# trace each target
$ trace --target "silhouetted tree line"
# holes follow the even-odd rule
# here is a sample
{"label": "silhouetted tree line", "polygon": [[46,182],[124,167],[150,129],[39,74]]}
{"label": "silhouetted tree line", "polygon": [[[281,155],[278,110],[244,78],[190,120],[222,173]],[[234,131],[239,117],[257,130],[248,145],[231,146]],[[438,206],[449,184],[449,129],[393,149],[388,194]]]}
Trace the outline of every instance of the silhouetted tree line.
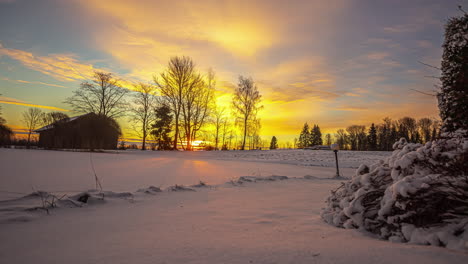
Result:
{"label": "silhouetted tree line", "polygon": [[322,134],[319,126],[315,125],[311,128],[305,123],[297,140],[295,138],[295,146],[298,148],[306,148],[323,145],[329,146],[333,143],[337,143],[342,150],[381,151],[391,151],[393,144],[401,138],[405,138],[407,141],[415,143],[425,143],[433,140],[439,137],[440,131],[440,121],[429,118],[422,118],[418,120],[411,117],[404,117],[397,120],[393,120],[387,117],[383,119],[383,123],[375,124],[373,122],[369,128],[363,125],[353,125],[349,126],[345,129],[340,129],[336,131],[333,139],[331,134],[325,134],[325,141],[322,140]]}
{"label": "silhouetted tree line", "polygon": [[411,117],[404,117],[397,120],[393,120],[387,117],[383,119],[382,123],[375,125],[373,122],[369,128],[363,125],[353,125],[349,126],[345,129],[338,129],[335,135],[335,143],[339,144],[341,149],[350,150],[391,151],[393,144],[401,138],[405,138],[407,141],[415,143],[425,143],[433,140],[439,137],[440,129],[440,121],[428,118],[422,118],[418,120]]}

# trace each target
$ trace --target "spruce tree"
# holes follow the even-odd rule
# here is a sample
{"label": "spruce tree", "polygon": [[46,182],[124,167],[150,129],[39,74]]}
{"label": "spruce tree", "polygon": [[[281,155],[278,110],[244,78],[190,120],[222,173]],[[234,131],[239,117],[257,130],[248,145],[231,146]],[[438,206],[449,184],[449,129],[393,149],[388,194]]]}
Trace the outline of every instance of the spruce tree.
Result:
{"label": "spruce tree", "polygon": [[464,14],[463,16],[451,18],[445,26],[445,40],[443,46],[443,51],[441,67],[441,79],[442,85],[441,90],[438,94],[438,102],[441,116],[443,123],[442,128],[443,132],[453,132],[460,129],[461,134],[468,135],[468,44],[468,14]]}
{"label": "spruce tree", "polygon": [[155,109],[155,113],[156,121],[152,126],[153,130],[151,132],[158,144],[158,150],[167,150],[171,149],[171,144],[172,140],[170,136],[172,125],[172,119],[171,110],[169,106],[165,105],[161,105],[161,106]]}
{"label": "spruce tree", "polygon": [[305,123],[299,137],[298,144],[298,148],[304,148],[309,146],[310,135],[308,123]]}
{"label": "spruce tree", "polygon": [[369,130],[368,141],[369,146],[369,150],[374,151],[377,149],[377,131],[374,124],[373,122]]}
{"label": "spruce tree", "polygon": [[316,133],[317,133],[316,125],[314,124],[310,131],[310,137],[309,146],[311,147],[317,145],[317,137]]}
{"label": "spruce tree", "polygon": [[270,150],[273,150],[278,148],[278,144],[277,139],[274,135],[271,140],[270,146]]}
{"label": "spruce tree", "polygon": [[322,134],[319,126],[317,125],[315,125],[314,128],[314,145],[323,145]]}

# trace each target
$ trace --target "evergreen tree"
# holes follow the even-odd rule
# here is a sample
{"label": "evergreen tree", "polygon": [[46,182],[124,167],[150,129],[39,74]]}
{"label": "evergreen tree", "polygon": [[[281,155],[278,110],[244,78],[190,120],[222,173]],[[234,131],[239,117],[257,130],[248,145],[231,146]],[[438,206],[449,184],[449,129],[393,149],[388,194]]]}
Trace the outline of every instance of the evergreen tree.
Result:
{"label": "evergreen tree", "polygon": [[270,147],[271,150],[277,149],[278,148],[278,144],[277,139],[274,135],[271,140]]}
{"label": "evergreen tree", "polygon": [[314,125],[314,126],[311,133],[311,146],[319,145],[323,145],[322,134],[318,125]]}
{"label": "evergreen tree", "polygon": [[441,116],[443,123],[442,130],[445,132],[453,132],[459,129],[464,130],[463,135],[468,135],[468,82],[468,14],[464,14],[463,16],[451,18],[446,25],[445,30],[445,40],[443,46],[443,53],[441,67],[442,72],[441,77],[442,86],[438,96],[438,102]]}
{"label": "evergreen tree", "polygon": [[377,150],[377,131],[375,127],[374,123],[372,123],[370,128],[369,131],[368,140],[369,150],[373,151]]}
{"label": "evergreen tree", "polygon": [[308,146],[309,146],[310,139],[310,135],[308,123],[305,123],[299,137],[298,144],[298,148],[304,148]]}
{"label": "evergreen tree", "polygon": [[171,144],[172,140],[169,135],[172,129],[172,121],[171,108],[166,105],[162,105],[155,109],[155,117],[156,121],[152,126],[153,130],[151,132],[158,144],[158,150],[171,150]]}
{"label": "evergreen tree", "polygon": [[311,147],[315,145],[316,137],[315,135],[316,131],[316,126],[314,123],[313,127],[310,128],[310,132],[309,141],[307,146]]}

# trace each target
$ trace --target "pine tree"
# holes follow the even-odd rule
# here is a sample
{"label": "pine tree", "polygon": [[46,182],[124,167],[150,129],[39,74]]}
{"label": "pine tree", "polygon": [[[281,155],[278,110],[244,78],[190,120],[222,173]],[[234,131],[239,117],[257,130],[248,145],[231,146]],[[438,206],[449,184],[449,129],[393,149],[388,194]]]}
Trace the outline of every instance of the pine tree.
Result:
{"label": "pine tree", "polygon": [[300,134],[298,142],[298,148],[304,148],[309,146],[310,138],[310,136],[309,127],[307,123],[305,123],[303,128]]}
{"label": "pine tree", "polygon": [[443,46],[443,53],[441,67],[442,72],[441,77],[442,86],[438,96],[438,102],[441,116],[443,123],[442,130],[445,132],[453,132],[459,129],[464,130],[464,136],[468,135],[468,69],[468,14],[464,14],[463,16],[451,18],[446,25],[445,30],[445,40]]}
{"label": "pine tree", "polygon": [[270,146],[270,150],[273,150],[278,148],[278,144],[277,139],[274,135],[271,140]]}
{"label": "pine tree", "polygon": [[375,127],[374,123],[372,123],[370,128],[369,131],[368,140],[369,150],[374,151],[377,149],[377,131]]}
{"label": "pine tree", "polygon": [[316,131],[316,127],[315,123],[311,129],[310,128],[310,133],[308,145],[310,147],[314,146],[316,142],[316,134],[315,136]]}
{"label": "pine tree", "polygon": [[322,134],[319,126],[318,125],[314,125],[313,134],[313,145],[323,145]]}
{"label": "pine tree", "polygon": [[171,144],[172,140],[169,134],[171,131],[172,121],[171,108],[166,105],[161,105],[160,107],[156,108],[155,112],[156,122],[152,126],[153,130],[151,132],[158,144],[158,150],[167,150],[171,149]]}

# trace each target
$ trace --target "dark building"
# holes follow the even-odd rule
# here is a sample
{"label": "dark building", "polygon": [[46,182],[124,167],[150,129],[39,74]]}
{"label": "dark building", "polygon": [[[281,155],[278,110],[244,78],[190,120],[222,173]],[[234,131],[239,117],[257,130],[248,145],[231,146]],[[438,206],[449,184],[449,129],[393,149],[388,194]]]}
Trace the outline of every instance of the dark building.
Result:
{"label": "dark building", "polygon": [[84,115],[63,119],[34,131],[39,133],[39,146],[44,148],[59,149],[116,149],[118,140],[121,133],[120,127],[115,120],[106,116],[92,113],[89,113]]}

